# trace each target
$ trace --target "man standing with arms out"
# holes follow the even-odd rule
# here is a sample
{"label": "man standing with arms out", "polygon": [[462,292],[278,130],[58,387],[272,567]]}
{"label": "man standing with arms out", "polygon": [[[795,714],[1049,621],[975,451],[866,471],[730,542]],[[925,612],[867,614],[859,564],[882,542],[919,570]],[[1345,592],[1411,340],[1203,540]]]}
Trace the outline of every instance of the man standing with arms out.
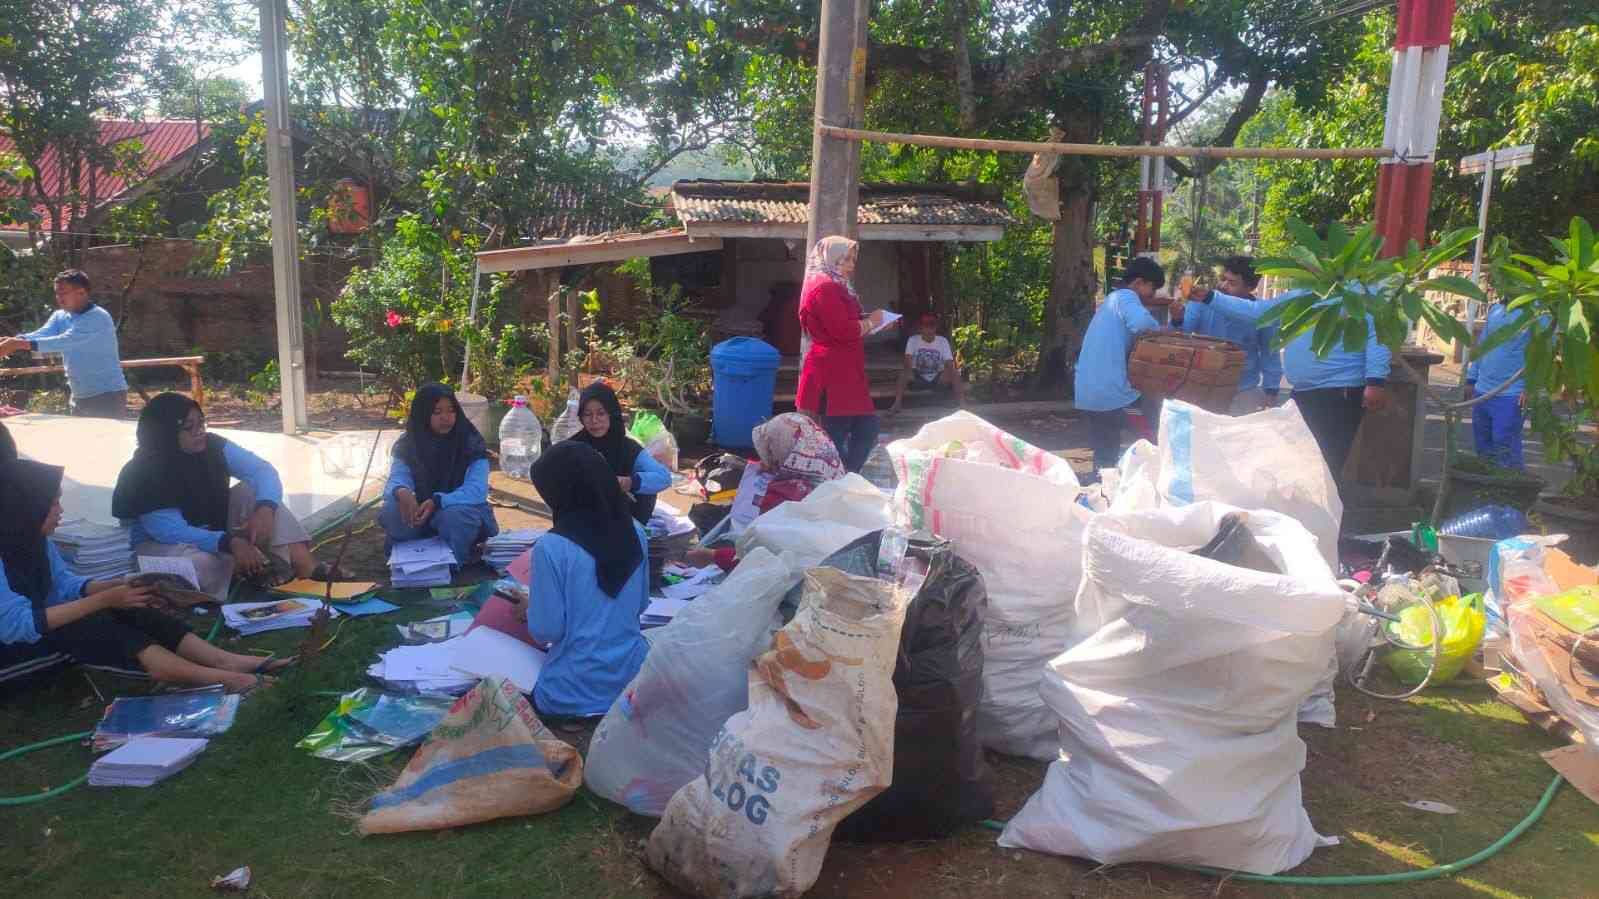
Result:
{"label": "man standing with arms out", "polygon": [[[1466,378],[1468,396],[1475,397],[1490,393],[1502,385],[1509,384],[1499,394],[1472,407],[1472,424],[1476,455],[1502,466],[1524,471],[1522,436],[1525,401],[1523,369],[1532,332],[1530,327],[1467,366]],[[1490,308],[1480,339],[1484,342],[1503,327],[1520,325],[1523,312],[1512,316],[1502,299]]]}
{"label": "man standing with arms out", "polygon": [[[1240,347],[1246,355],[1245,367],[1230,411],[1235,415],[1251,414],[1276,402],[1282,377],[1281,352],[1273,345],[1277,332],[1275,323],[1260,328],[1256,323],[1224,316],[1204,305],[1197,305],[1183,311],[1180,324],[1184,331],[1226,340]],[[1249,256],[1229,256],[1222,261],[1218,289],[1221,293],[1257,302],[1254,292],[1260,281]]]}
{"label": "man standing with arms out", "polygon": [[895,399],[889,414],[900,412],[907,385],[914,391],[951,390],[958,406],[965,407],[964,387],[954,353],[948,339],[938,334],[938,317],[928,312],[919,320],[919,332],[908,339],[904,350],[905,361],[897,383]]}
{"label": "man standing with arms out", "polygon": [[127,385],[120,364],[115,323],[107,311],[90,300],[90,280],[84,272],[73,268],[58,273],[54,281],[54,292],[59,309],[37,330],[0,340],[0,358],[24,350],[40,353],[61,353],[70,391],[70,413],[76,416],[120,419],[126,416]]}
{"label": "man standing with arms out", "polygon": [[[1390,372],[1391,352],[1377,340],[1373,319],[1367,315],[1367,341],[1363,350],[1346,349],[1341,340],[1329,350],[1325,358],[1318,358],[1312,349],[1312,331],[1306,331],[1286,345],[1282,359],[1297,408],[1316,440],[1336,481],[1342,488],[1342,472],[1365,412],[1383,410],[1389,402],[1385,382]],[[1255,301],[1196,286],[1191,290],[1189,299],[1207,306],[1214,312],[1253,324],[1276,306],[1305,294],[1295,291],[1267,301]],[[1339,300],[1326,300],[1317,306],[1329,305]]]}
{"label": "man standing with arms out", "polygon": [[1074,405],[1087,419],[1095,472],[1118,465],[1121,449],[1121,434],[1128,412],[1136,405],[1153,419],[1157,398],[1143,398],[1129,381],[1127,360],[1138,334],[1160,328],[1144,305],[1165,282],[1165,273],[1159,264],[1150,258],[1139,257],[1131,260],[1124,271],[1123,286],[1107,295],[1095,313],[1086,331],[1075,371],[1074,386]]}

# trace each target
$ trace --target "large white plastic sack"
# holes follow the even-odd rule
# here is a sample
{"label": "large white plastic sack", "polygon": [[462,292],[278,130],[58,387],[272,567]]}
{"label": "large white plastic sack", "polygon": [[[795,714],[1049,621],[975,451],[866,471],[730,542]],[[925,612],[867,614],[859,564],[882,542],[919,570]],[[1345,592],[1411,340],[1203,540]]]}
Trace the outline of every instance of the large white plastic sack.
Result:
{"label": "large white plastic sack", "polygon": [[689,604],[667,625],[651,632],[651,649],[640,671],[604,717],[590,743],[584,782],[592,791],[643,815],[660,817],[673,793],[703,772],[709,745],[728,718],[748,707],[747,673],[753,660],[768,647],[777,620],[777,606],[802,575],[791,555],[777,557],[764,548],[755,548],[722,583]]}
{"label": "large white plastic sack", "polygon": [[1140,861],[1199,864],[1271,874],[1304,862],[1318,840],[1302,806],[1299,777],[1306,750],[1296,731],[1295,711],[1321,677],[1346,602],[1312,537],[1298,522],[1268,511],[1248,511],[1248,526],[1283,575],[1259,572],[1192,555],[1216,533],[1223,514],[1237,510],[1216,502],[1132,513],[1097,515],[1086,530],[1083,582],[1075,605],[1078,622],[1093,631],[1049,664],[1041,690],[1059,723],[1064,760],[1051,764],[1043,786],[1005,828],[1000,845],[1092,859],[1107,864]]}
{"label": "large white plastic sack", "polygon": [[899,478],[894,501],[895,523],[910,530],[927,530],[954,542],[957,552],[979,569],[990,597],[985,623],[983,688],[979,711],[979,731],[984,745],[1003,753],[1047,760],[1058,757],[1055,720],[1037,691],[1045,664],[1067,647],[1073,637],[1072,604],[1081,576],[1080,554],[1083,528],[1094,513],[1077,502],[1081,487],[1069,463],[963,411],[924,426],[915,436],[888,445]]}
{"label": "large white plastic sack", "polygon": [[758,546],[776,553],[792,552],[800,569],[814,567],[834,552],[866,533],[886,528],[891,522],[889,501],[880,490],[857,474],[849,474],[844,478],[820,484],[801,501],[784,503],[756,518],[736,539],[737,555],[744,559]]}
{"label": "large white plastic sack", "polygon": [[[1313,436],[1293,402],[1244,416],[1217,415],[1185,402],[1169,400],[1163,404],[1159,428],[1160,463],[1157,478],[1163,503],[1178,507],[1208,499],[1247,509],[1265,509],[1279,512],[1299,522],[1313,535],[1331,571],[1337,572],[1337,544],[1343,508],[1335,481]],[[1324,677],[1299,714],[1302,721],[1328,727],[1335,726],[1334,692],[1338,666],[1334,654],[1323,660]]]}

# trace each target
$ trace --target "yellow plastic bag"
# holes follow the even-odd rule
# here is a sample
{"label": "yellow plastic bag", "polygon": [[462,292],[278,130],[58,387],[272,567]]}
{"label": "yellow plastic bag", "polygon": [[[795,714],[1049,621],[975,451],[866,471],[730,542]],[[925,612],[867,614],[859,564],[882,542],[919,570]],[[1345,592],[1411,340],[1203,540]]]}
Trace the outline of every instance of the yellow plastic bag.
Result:
{"label": "yellow plastic bag", "polygon": [[[1444,630],[1437,667],[1429,684],[1446,683],[1457,676],[1478,647],[1485,633],[1486,617],[1480,593],[1463,596],[1450,596],[1435,605]],[[1431,616],[1424,605],[1416,604],[1399,611],[1400,621],[1386,623],[1389,633],[1398,640],[1410,645],[1429,647],[1422,650],[1400,650],[1389,653],[1385,661],[1392,673],[1403,683],[1409,685],[1420,683],[1429,670],[1433,636]]]}

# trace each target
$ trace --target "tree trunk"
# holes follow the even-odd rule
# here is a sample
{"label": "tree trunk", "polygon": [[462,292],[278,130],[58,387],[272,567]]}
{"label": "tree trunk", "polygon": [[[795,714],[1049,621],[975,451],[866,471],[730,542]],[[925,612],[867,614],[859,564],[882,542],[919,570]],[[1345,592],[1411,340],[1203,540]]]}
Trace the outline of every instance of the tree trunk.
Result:
{"label": "tree trunk", "polygon": [[[1073,369],[1082,334],[1091,318],[1098,289],[1093,267],[1093,213],[1097,176],[1093,163],[1082,158],[1063,158],[1057,172],[1061,201],[1061,216],[1053,225],[1051,289],[1044,311],[1044,335],[1032,386],[1034,390],[1053,390],[1057,395]],[[1102,129],[1102,116],[1084,109],[1055,117],[1067,142],[1097,143]]]}

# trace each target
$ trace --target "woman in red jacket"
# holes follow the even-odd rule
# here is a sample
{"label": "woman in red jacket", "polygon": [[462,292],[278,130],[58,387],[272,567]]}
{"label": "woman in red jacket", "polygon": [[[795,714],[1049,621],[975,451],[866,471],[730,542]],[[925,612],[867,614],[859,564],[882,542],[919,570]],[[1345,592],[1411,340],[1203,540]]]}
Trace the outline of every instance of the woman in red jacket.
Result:
{"label": "woman in red jacket", "polygon": [[858,243],[840,236],[829,236],[819,240],[808,257],[798,316],[811,345],[804,358],[797,389],[796,408],[819,418],[850,472],[860,472],[873,449],[881,426],[866,381],[864,338],[884,319],[881,309],[866,316],[851,283],[858,255]]}

